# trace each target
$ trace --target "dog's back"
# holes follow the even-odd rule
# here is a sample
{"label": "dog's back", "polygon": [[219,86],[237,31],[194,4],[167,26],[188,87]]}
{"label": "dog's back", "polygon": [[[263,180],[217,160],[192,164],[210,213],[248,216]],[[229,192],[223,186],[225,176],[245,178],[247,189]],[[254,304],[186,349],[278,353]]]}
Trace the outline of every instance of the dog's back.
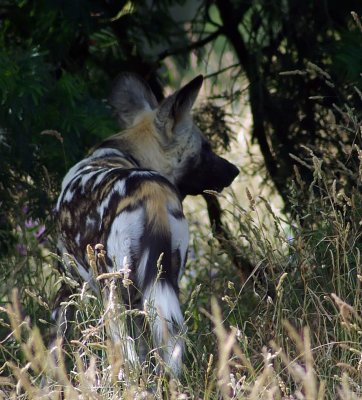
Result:
{"label": "dog's back", "polygon": [[[74,256],[80,276],[92,285],[92,277],[86,258],[86,245],[104,244],[106,252],[106,272],[120,271],[130,268],[130,279],[135,283],[131,290],[131,306],[143,304],[146,299],[150,306],[157,310],[152,325],[154,344],[157,348],[162,348],[165,360],[177,374],[180,367],[181,340],[178,345],[176,337],[182,328],[183,319],[178,300],[178,279],[185,263],[188,244],[188,226],[183,214],[181,202],[176,189],[166,178],[151,170],[141,169],[119,151],[111,149],[98,150],[71,169],[64,179],[62,192],[58,202],[59,221],[62,233],[60,248]],[[157,264],[162,253],[160,262],[162,269],[158,271]],[[163,332],[165,322],[168,327],[168,332]]]}

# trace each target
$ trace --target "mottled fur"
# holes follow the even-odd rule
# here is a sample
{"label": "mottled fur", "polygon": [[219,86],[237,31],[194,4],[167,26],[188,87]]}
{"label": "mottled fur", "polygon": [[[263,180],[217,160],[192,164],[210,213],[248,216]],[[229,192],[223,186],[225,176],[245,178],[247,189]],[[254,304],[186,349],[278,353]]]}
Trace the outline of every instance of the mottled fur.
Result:
{"label": "mottled fur", "polygon": [[[131,306],[143,305],[145,301],[154,305],[155,317],[151,327],[154,344],[174,374],[180,373],[183,343],[178,336],[183,329],[183,319],[178,299],[178,283],[186,262],[188,242],[188,227],[182,209],[182,200],[188,194],[200,194],[204,189],[220,190],[229,185],[238,173],[236,167],[213,153],[207,141],[192,121],[190,112],[202,83],[202,76],[198,77],[158,105],[152,92],[144,81],[132,74],[123,74],[117,80],[110,97],[110,102],[123,131],[107,139],[93,149],[88,157],[72,167],[64,179],[57,206],[60,233],[59,248],[73,255],[76,261],[79,275],[92,286],[93,278],[86,259],[86,246],[102,243],[106,251],[106,261],[105,272],[122,269],[125,258],[131,270],[130,278],[134,283],[131,293]],[[162,272],[157,271],[157,261],[162,253]]]}

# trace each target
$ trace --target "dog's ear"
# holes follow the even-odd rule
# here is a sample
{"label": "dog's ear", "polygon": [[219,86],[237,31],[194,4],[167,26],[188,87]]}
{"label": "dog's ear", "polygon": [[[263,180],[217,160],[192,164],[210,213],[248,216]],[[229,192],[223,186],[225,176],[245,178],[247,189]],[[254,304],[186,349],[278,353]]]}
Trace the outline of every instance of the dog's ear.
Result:
{"label": "dog's ear", "polygon": [[187,84],[180,89],[175,93],[175,98],[171,110],[173,119],[177,124],[177,121],[181,120],[190,113],[193,106],[195,102],[202,85],[203,81],[203,76],[199,75]]}
{"label": "dog's ear", "polygon": [[189,119],[191,110],[199,92],[203,82],[203,76],[199,75],[191,81],[162,102],[157,112],[156,120],[156,124],[159,128],[164,127],[171,121],[174,130],[178,127],[182,126],[185,121]]}
{"label": "dog's ear", "polygon": [[146,82],[142,78],[135,74],[131,73],[121,73],[116,79],[114,83],[108,99],[109,104],[111,105],[118,120],[120,128],[125,129],[133,126],[138,116],[145,111],[151,111],[157,107],[158,103],[152,91]]}

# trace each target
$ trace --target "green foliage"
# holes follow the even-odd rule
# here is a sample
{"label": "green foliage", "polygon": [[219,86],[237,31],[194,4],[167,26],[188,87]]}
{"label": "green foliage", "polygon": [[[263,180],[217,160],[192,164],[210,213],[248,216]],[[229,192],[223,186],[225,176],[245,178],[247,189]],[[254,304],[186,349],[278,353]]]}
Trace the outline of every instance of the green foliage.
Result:
{"label": "green foliage", "polygon": [[[26,51],[2,51],[0,55],[0,73],[2,77],[0,84],[1,102],[0,120],[2,128],[0,148],[2,157],[0,161],[1,179],[0,191],[2,200],[1,225],[14,226],[18,209],[27,204],[31,206],[31,211],[34,217],[50,215],[62,175],[84,152],[84,148],[90,148],[97,140],[114,132],[115,126],[103,102],[92,98],[84,81],[80,76],[63,71],[57,81],[52,75],[50,66],[46,62],[45,55],[36,50]],[[0,243],[7,244],[6,239]]]}
{"label": "green foliage", "polygon": [[[161,2],[155,7],[144,2],[54,1],[24,1],[4,1],[1,5],[2,22],[0,28],[0,193],[1,202],[0,221],[0,248],[4,251],[14,245],[14,232],[16,225],[17,206],[29,204],[33,216],[51,219],[51,212],[62,177],[67,169],[83,156],[89,149],[103,138],[115,132],[117,127],[104,100],[108,95],[112,81],[121,70],[129,70],[145,74],[149,68],[147,62],[152,59],[157,45],[166,43],[170,34],[177,36],[178,44],[186,41],[183,28],[173,23],[168,2]],[[163,94],[157,86],[155,91],[160,98]]]}

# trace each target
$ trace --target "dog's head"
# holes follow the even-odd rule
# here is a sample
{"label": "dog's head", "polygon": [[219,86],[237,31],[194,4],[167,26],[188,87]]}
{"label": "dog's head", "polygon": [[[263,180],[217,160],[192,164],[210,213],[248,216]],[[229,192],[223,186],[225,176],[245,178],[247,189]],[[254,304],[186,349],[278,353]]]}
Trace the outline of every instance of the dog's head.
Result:
{"label": "dog's head", "polygon": [[193,106],[202,85],[203,77],[200,75],[158,104],[157,100],[146,82],[136,75],[125,73],[117,78],[110,96],[109,101],[115,112],[122,132],[105,141],[104,146],[112,146],[128,152],[137,162],[140,167],[152,169],[163,175],[177,186],[182,196],[200,194],[205,190],[214,190],[219,191],[230,185],[239,172],[233,164],[215,154],[206,138],[193,122],[191,112]]}

